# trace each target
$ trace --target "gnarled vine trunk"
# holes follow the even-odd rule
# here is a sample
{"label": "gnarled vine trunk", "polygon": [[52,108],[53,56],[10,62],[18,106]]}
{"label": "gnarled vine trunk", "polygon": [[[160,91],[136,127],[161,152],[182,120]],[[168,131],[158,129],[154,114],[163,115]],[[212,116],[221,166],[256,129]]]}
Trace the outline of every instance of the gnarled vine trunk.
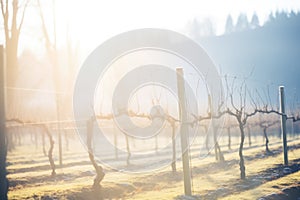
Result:
{"label": "gnarled vine trunk", "polygon": [[265,142],[266,152],[268,153],[272,152],[269,150],[268,143],[269,145],[269,140],[267,134],[267,127],[264,127],[263,132],[264,132]]}
{"label": "gnarled vine trunk", "polygon": [[48,128],[44,125],[42,126],[44,131],[47,135],[49,139],[50,145],[50,147],[48,151],[48,157],[51,169],[52,169],[51,175],[54,176],[56,175],[56,168],[53,157],[54,141],[52,136]]}
{"label": "gnarled vine trunk", "polygon": [[244,127],[241,122],[240,124],[239,122],[239,125],[241,136],[240,144],[239,149],[239,154],[240,162],[239,160],[240,171],[240,175],[241,179],[245,180],[244,179],[246,178],[245,167],[244,159],[243,154],[243,150],[244,142],[245,138]]}
{"label": "gnarled vine trunk", "polygon": [[230,127],[227,127],[228,139],[228,149],[231,150],[231,132]]}
{"label": "gnarled vine trunk", "polygon": [[127,134],[125,134],[126,147],[127,153],[127,160],[126,158],[127,165],[130,165],[131,152],[130,151],[129,139]]}
{"label": "gnarled vine trunk", "polygon": [[94,158],[93,150],[92,147],[93,129],[93,119],[91,119],[87,121],[87,146],[88,150],[89,158],[92,164],[95,169],[96,173],[96,176],[94,180],[93,187],[96,188],[100,186],[100,183],[103,179],[105,175],[104,171],[103,173],[103,168],[97,164]]}

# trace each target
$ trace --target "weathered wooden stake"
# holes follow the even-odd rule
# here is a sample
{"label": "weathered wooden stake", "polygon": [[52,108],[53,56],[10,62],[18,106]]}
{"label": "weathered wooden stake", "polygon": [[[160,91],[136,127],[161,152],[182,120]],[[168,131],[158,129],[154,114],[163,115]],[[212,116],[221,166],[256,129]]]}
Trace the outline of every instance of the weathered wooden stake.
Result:
{"label": "weathered wooden stake", "polygon": [[172,126],[172,162],[171,166],[172,168],[172,172],[176,172],[176,145],[175,130],[176,132],[175,122],[173,122],[171,128]]}
{"label": "weathered wooden stake", "polygon": [[5,90],[4,86],[5,80],[5,73],[4,54],[4,50],[2,45],[0,45],[0,199],[7,200],[8,184],[8,182],[6,176],[6,159],[7,149],[6,142],[5,121]]}
{"label": "weathered wooden stake", "polygon": [[180,118],[182,121],[181,127],[180,129],[181,141],[182,157],[183,167],[184,183],[184,187],[185,195],[191,196],[192,195],[191,188],[191,177],[190,172],[189,159],[188,132],[187,118],[186,107],[185,90],[183,74],[183,70],[182,68],[178,68],[176,69],[177,75],[177,86],[178,90],[179,106],[179,112]]}
{"label": "weathered wooden stake", "polygon": [[286,129],[286,123],[287,117],[285,113],[285,99],[284,90],[284,86],[280,86],[279,88],[280,100],[280,113],[282,113],[281,118],[281,130],[283,142],[283,146],[284,160],[284,165],[288,165],[288,151],[287,146]]}

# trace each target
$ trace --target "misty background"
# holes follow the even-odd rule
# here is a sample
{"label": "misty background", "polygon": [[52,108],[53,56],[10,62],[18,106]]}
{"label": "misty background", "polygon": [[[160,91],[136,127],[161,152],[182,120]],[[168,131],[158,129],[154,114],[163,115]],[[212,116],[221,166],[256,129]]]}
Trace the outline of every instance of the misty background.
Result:
{"label": "misty background", "polygon": [[[264,92],[269,88],[271,97],[274,103],[278,103],[278,86],[283,84],[286,88],[286,97],[289,104],[294,104],[294,108],[299,108],[299,63],[300,55],[299,46],[300,16],[299,12],[300,4],[294,1],[259,2],[255,1],[248,2],[242,1],[221,4],[217,1],[210,2],[196,1],[181,3],[170,1],[146,3],[135,1],[128,3],[112,1],[106,4],[88,0],[84,5],[81,1],[75,2],[67,0],[63,1],[50,1],[41,3],[41,9],[47,29],[49,42],[56,48],[58,73],[56,75],[61,81],[58,90],[53,83],[56,78],[53,69],[51,58],[48,54],[43,30],[41,26],[40,12],[35,4],[29,5],[25,14],[24,24],[20,37],[18,53],[18,76],[16,87],[7,89],[15,91],[16,102],[9,102],[12,106],[10,110],[13,116],[19,116],[25,118],[35,117],[39,118],[55,118],[56,94],[60,95],[62,118],[68,118],[72,108],[71,102],[73,86],[76,80],[76,76],[82,64],[88,55],[100,44],[113,36],[126,31],[139,28],[159,28],[170,29],[189,36],[201,45],[216,64],[221,76],[242,81],[246,79],[249,87]],[[34,109],[39,111],[34,117],[30,112]],[[0,41],[4,41],[3,29],[1,34]]]}
{"label": "misty background", "polygon": [[204,47],[215,62],[220,71],[221,75],[227,75],[241,79],[247,78],[249,86],[260,89],[259,88],[277,90],[278,85],[284,85],[287,90],[288,99],[295,98],[295,93],[299,93],[300,85],[299,75],[300,75],[299,67],[300,59],[300,14],[292,11],[291,13],[283,12],[270,13],[268,20],[262,25],[260,25],[258,17],[255,13],[249,20],[245,14],[240,14],[235,24],[230,14],[226,19],[225,33],[219,37],[215,35],[213,24],[208,20],[199,23],[196,19],[191,27],[191,34],[197,42]]}

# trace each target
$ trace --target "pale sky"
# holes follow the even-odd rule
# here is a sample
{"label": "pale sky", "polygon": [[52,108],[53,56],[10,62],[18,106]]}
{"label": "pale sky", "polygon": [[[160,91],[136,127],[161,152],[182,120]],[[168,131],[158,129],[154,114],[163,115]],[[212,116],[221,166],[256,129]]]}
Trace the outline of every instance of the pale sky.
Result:
{"label": "pale sky", "polygon": [[[221,34],[224,30],[225,22],[228,14],[231,14],[235,20],[240,13],[246,13],[249,19],[255,11],[260,19],[261,23],[266,20],[271,11],[282,10],[288,11],[300,9],[300,1],[286,0],[268,0],[264,1],[258,0],[231,0],[227,1],[209,0],[204,1],[194,0],[181,1],[177,0],[154,0],[148,1],[134,0],[120,1],[114,0],[102,2],[98,1],[88,0],[84,3],[77,1],[65,0],[64,4],[58,12],[65,16],[65,9],[71,2],[72,6],[68,9],[68,13],[76,34],[74,37],[79,40],[92,45],[96,45],[96,41],[100,42],[122,32],[138,28],[165,28],[181,32],[186,34],[186,25],[195,18],[210,18],[216,27],[217,34]],[[95,43],[90,41],[95,39]],[[90,37],[84,37],[88,35]]]}
{"label": "pale sky", "polygon": [[[149,1],[135,0],[113,0],[105,1],[87,0],[83,1],[67,0],[55,0],[55,8],[57,23],[57,31],[58,43],[63,44],[66,37],[66,32],[67,26],[73,40],[79,42],[85,53],[90,51],[107,39],[117,34],[134,29],[141,28],[163,28],[172,30],[187,34],[187,26],[195,18],[199,19],[210,18],[216,29],[217,34],[222,34],[228,14],[232,15],[235,23],[240,13],[246,13],[250,21],[254,12],[258,14],[261,25],[266,20],[270,12],[278,10],[290,11],[293,10],[297,12],[300,8],[300,1],[292,0],[229,0],[225,1],[213,0],[189,0],[185,1],[173,0],[153,0]],[[38,12],[32,7],[26,14],[24,29],[24,33],[21,38],[22,45],[22,49],[28,47],[32,48],[40,44],[40,37],[36,37],[36,29],[40,29]],[[50,30],[52,27],[52,1],[42,1],[44,11]],[[2,33],[0,37],[0,42],[4,42],[4,36]],[[32,40],[33,37],[36,41]]]}

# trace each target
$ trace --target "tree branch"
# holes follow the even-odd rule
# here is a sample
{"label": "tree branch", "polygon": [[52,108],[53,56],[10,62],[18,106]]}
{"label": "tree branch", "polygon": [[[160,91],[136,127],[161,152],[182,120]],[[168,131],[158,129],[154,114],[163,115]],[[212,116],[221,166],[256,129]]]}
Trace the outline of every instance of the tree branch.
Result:
{"label": "tree branch", "polygon": [[1,8],[1,12],[4,20],[5,17],[5,13],[4,8],[3,0],[0,0]]}
{"label": "tree branch", "polygon": [[37,1],[38,5],[41,19],[42,24],[42,28],[43,32],[46,42],[46,48],[48,52],[48,55],[51,55],[52,53],[52,47],[50,39],[48,33],[45,22],[44,16],[42,10],[41,3],[40,5],[40,0]]}
{"label": "tree branch", "polygon": [[18,28],[17,29],[19,33],[22,27],[25,15],[25,12],[29,2],[29,0],[26,0],[23,10],[20,23],[19,24]]}

